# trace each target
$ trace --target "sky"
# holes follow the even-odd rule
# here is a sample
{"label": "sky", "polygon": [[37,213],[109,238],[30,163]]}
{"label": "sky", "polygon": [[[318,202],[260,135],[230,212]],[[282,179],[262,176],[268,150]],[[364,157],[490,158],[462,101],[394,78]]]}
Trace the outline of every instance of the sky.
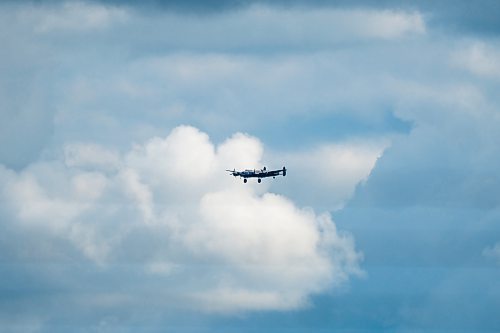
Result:
{"label": "sky", "polygon": [[[0,332],[498,332],[500,328],[500,99],[500,4],[496,1],[245,1],[0,1]],[[246,183],[227,174],[226,169],[263,168],[288,170],[286,177]]]}

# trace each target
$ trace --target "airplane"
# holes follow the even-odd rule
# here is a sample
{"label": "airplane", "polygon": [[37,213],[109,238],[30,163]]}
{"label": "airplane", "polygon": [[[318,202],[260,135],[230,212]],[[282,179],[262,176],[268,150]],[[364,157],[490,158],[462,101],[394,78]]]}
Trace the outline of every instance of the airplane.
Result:
{"label": "airplane", "polygon": [[228,171],[232,175],[235,177],[240,176],[238,177],[243,178],[244,183],[247,183],[249,177],[250,178],[256,178],[258,179],[258,183],[261,183],[262,178],[271,177],[275,178],[275,177],[281,175],[286,176],[287,170],[284,166],[282,169],[274,170],[267,170],[265,166],[261,170],[257,170],[253,169],[254,170],[247,169],[243,171],[236,171],[235,169],[231,170],[225,170]]}

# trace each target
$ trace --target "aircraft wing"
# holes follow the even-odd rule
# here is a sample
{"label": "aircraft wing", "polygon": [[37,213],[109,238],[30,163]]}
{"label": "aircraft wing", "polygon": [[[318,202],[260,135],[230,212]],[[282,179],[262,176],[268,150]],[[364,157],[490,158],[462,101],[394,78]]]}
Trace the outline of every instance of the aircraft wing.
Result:
{"label": "aircraft wing", "polygon": [[287,176],[286,175],[287,170],[286,167],[283,167],[282,169],[266,171],[265,176],[266,177],[272,177],[277,176],[281,174],[283,174],[283,176]]}

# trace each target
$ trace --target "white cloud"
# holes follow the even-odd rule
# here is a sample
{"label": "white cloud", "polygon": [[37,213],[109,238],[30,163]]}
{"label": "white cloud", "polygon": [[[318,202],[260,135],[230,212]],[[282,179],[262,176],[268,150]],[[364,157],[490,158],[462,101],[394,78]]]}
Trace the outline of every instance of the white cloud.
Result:
{"label": "white cloud", "polygon": [[270,153],[267,157],[273,164],[284,163],[289,169],[289,178],[282,182],[273,182],[273,189],[292,195],[299,203],[328,210],[336,210],[341,208],[351,197],[357,185],[367,179],[377,160],[389,145],[389,140],[373,140],[369,142],[349,142],[338,144],[327,144],[319,145],[313,149],[284,154],[277,152]]}
{"label": "white cloud", "polygon": [[[230,276],[226,276],[227,285],[212,290],[193,293],[204,309],[210,311],[230,311],[249,307],[249,309],[291,309],[305,305],[307,297],[310,293],[319,292],[331,284],[345,282],[345,274],[358,273],[357,263],[360,258],[351,244],[345,244],[337,255],[345,259],[352,254],[355,259],[336,264],[330,257],[332,248],[328,241],[330,234],[337,236],[335,229],[326,229],[333,223],[329,217],[319,217],[310,211],[297,209],[291,202],[279,195],[269,193],[259,197],[247,191],[222,191],[205,195],[202,200],[200,207],[202,219],[187,235],[190,246],[194,251],[223,260],[235,269]],[[221,297],[215,302],[213,296]]]}
{"label": "white cloud", "polygon": [[367,37],[388,39],[399,38],[409,34],[422,34],[426,32],[426,26],[423,18],[421,14],[416,12],[380,11],[354,10],[352,11],[340,11],[336,13],[337,17],[335,17],[336,21],[341,23],[348,35],[351,31],[354,35]]}
{"label": "white cloud", "polygon": [[500,77],[500,51],[497,49],[483,42],[477,42],[460,50],[452,55],[452,63],[457,66],[467,70],[476,75],[483,77],[489,77],[496,78]]}
{"label": "white cloud", "polygon": [[[172,282],[161,285],[165,290],[178,292],[184,306],[211,312],[231,313],[237,311],[294,309],[306,305],[309,296],[346,282],[350,275],[361,273],[358,266],[361,256],[356,250],[351,236],[338,232],[329,215],[318,215],[311,210],[298,208],[293,202],[279,194],[267,193],[265,185],[237,183],[223,171],[231,161],[234,167],[260,166],[263,148],[259,140],[244,134],[236,134],[216,147],[211,142],[208,135],[190,126],[176,127],[166,138],[153,138],[144,144],[136,144],[131,151],[121,156],[95,144],[65,145],[63,160],[37,162],[18,173],[2,168],[0,176],[5,183],[3,190],[4,211],[10,214],[12,227],[38,234],[32,245],[35,249],[43,243],[51,243],[51,251],[37,253],[45,260],[69,259],[87,263],[91,270],[96,264],[101,272],[112,271],[117,262],[137,261],[146,275],[173,277]],[[197,270],[198,279],[188,279],[193,269]],[[33,260],[33,255],[24,253],[23,260]],[[107,287],[113,294],[113,285]]]}
{"label": "white cloud", "polygon": [[[209,139],[207,134],[201,132],[194,128],[186,126],[182,126],[174,129],[166,140],[158,137],[152,139],[144,145],[138,145],[126,156],[127,164],[138,170],[149,184],[159,184],[156,186],[164,186],[168,184],[178,183],[178,185],[184,187],[186,183],[192,188],[196,183],[209,179],[211,174],[215,171],[215,153],[214,148]],[[181,188],[177,188],[174,190],[181,190]]]}
{"label": "white cloud", "polygon": [[200,303],[205,311],[212,313],[221,313],[229,311],[238,312],[245,310],[291,310],[304,303],[303,294],[291,292],[289,295],[282,295],[278,292],[274,291],[257,291],[233,288],[220,288],[192,295],[193,302]]}

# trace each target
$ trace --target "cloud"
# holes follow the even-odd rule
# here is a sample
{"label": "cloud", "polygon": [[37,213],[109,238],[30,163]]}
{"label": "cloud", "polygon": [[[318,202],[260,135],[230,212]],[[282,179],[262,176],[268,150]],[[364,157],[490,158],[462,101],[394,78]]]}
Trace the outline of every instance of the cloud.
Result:
{"label": "cloud", "polygon": [[[383,87],[383,79],[366,70],[366,58],[357,59],[352,53],[339,52],[339,45],[371,45],[365,41],[382,39],[404,41],[413,40],[411,36],[424,34],[425,22],[419,12],[328,8],[324,11],[314,7],[290,8],[256,5],[200,16],[168,11],[151,12],[96,2],[53,2],[36,5],[2,4],[0,26],[9,33],[0,34],[0,41],[4,47],[0,66],[3,74],[0,79],[1,139],[13,143],[0,147],[0,160],[9,167],[19,169],[36,160],[45,147],[60,142],[98,142],[124,150],[131,141],[142,141],[182,123],[194,124],[208,132],[218,141],[236,131],[255,133],[261,128],[269,128],[293,115],[312,115],[330,113],[342,113],[354,117],[367,110],[367,106],[382,103],[385,93],[373,88],[373,81]],[[359,93],[370,93],[369,101],[357,98]],[[357,71],[346,70],[355,63]]]}
{"label": "cloud", "polygon": [[[322,309],[292,312],[295,322],[315,322],[321,328],[387,329],[412,328],[465,328],[448,320],[460,317],[470,330],[497,328],[498,274],[489,266],[483,270],[484,256],[495,256],[498,213],[498,95],[496,85],[497,46],[493,38],[468,39],[438,25],[458,12],[459,29],[474,22],[499,24],[494,10],[451,2],[436,13],[434,5],[418,7],[401,4],[380,11],[379,2],[358,5],[264,5],[234,6],[224,11],[178,12],[170,10],[140,10],[142,5],[110,5],[97,2],[54,2],[35,5],[1,4],[0,121],[1,196],[0,273],[3,280],[1,327],[18,324],[52,332],[55,325],[107,325],[192,324],[192,311],[224,313],[269,310],[283,311],[302,308],[314,300]],[[246,184],[223,173],[224,168],[288,166],[288,177]],[[290,313],[236,317],[231,323],[256,327],[290,325]],[[369,277],[344,295],[323,295],[330,288],[343,285],[359,270],[360,254],[357,247],[367,254],[364,265]],[[400,118],[409,124],[402,135],[391,136]],[[206,326],[221,324],[209,314]],[[177,320],[178,310],[190,310],[186,317]],[[257,138],[237,132],[249,132],[266,142],[266,150]],[[436,301],[431,294],[447,285]],[[204,130],[177,126],[186,122]],[[455,283],[447,283],[459,269]],[[333,210],[334,220],[322,210]],[[243,217],[233,210],[238,204]],[[288,216],[286,223],[275,216]],[[355,239],[340,229],[352,231]]]}
{"label": "cloud", "polygon": [[[189,15],[184,15],[164,13],[162,25],[164,41],[170,46],[197,50],[206,48],[220,50],[224,49],[228,50],[241,49],[248,50],[257,49],[310,48],[314,49],[334,46],[340,42],[379,39],[397,39],[412,35],[425,33],[425,23],[421,14],[417,12],[411,12],[367,9],[305,8],[276,8],[271,6],[254,5],[234,11],[226,11],[212,15],[200,16],[195,19]],[[183,31],[182,38],[173,31]],[[228,32],[227,27],[232,27]]]}
{"label": "cloud", "polygon": [[377,160],[381,157],[383,152],[389,145],[389,139],[381,139],[368,142],[362,141],[331,144],[320,144],[312,149],[288,153],[270,152],[266,158],[274,164],[284,163],[290,170],[292,176],[282,182],[273,183],[273,189],[288,194],[301,204],[331,211],[341,209],[354,193],[356,186],[366,180],[374,167]]}
{"label": "cloud", "polygon": [[40,6],[26,6],[17,13],[19,20],[31,26],[36,34],[71,34],[105,30],[123,23],[128,23],[136,27],[137,31],[131,31],[130,37],[134,40],[139,32],[147,44],[154,39],[159,40],[154,32],[150,37],[143,34],[153,26],[161,26],[161,44],[179,48],[190,48],[247,49],[257,47],[263,48],[317,46],[331,46],[339,42],[352,40],[397,39],[412,35],[425,33],[426,27],[423,16],[418,11],[405,11],[349,8],[342,9],[329,7],[278,7],[254,4],[227,11],[214,12],[209,15],[196,15],[180,12],[160,11],[153,17],[149,11],[134,10],[134,7],[110,5],[93,2],[77,2],[52,3]]}
{"label": "cloud", "polygon": [[70,1],[66,2],[51,4],[43,6],[28,6],[21,9],[18,15],[19,20],[30,23],[33,27],[33,31],[37,34],[60,33],[70,33],[91,31],[104,29],[117,22],[122,22],[126,20],[128,15],[126,10],[115,6],[108,6],[100,4],[81,1]]}
{"label": "cloud", "polygon": [[[65,262],[69,260],[85,266],[91,272],[89,278],[97,284],[101,275],[113,275],[118,263],[134,263],[141,272],[152,279],[164,277],[170,279],[159,287],[165,292],[175,293],[177,302],[186,308],[225,313],[256,310],[277,310],[294,309],[306,306],[311,295],[344,284],[352,274],[360,274],[359,263],[362,255],[356,251],[353,237],[338,230],[328,214],[317,215],[313,210],[300,208],[284,196],[267,192],[264,184],[244,184],[229,177],[223,171],[229,162],[236,167],[261,165],[263,147],[258,139],[241,133],[234,135],[217,146],[212,144],[207,134],[189,126],[176,127],[166,138],[155,137],[142,144],[137,144],[128,152],[120,154],[95,144],[67,144],[60,159],[38,161],[18,173],[2,167],[0,177],[4,185],[2,193],[2,213],[8,216],[8,229],[18,230],[33,238],[30,246],[34,252],[12,247],[20,263],[30,262],[36,258],[42,262]],[[37,267],[43,276],[52,276],[50,265]],[[104,283],[107,293],[119,292],[111,284]],[[75,279],[69,271],[57,279]],[[121,291],[117,301],[132,295]],[[105,296],[97,291],[94,300]],[[134,296],[142,298],[141,292],[133,292]],[[111,298],[107,304],[119,305]],[[194,270],[198,279],[191,279]],[[162,300],[168,306],[170,300]]]}
{"label": "cloud", "polygon": [[491,45],[481,42],[476,42],[471,45],[460,50],[452,55],[452,63],[459,67],[464,69],[478,76],[488,78],[500,78],[500,51]]}
{"label": "cloud", "polygon": [[95,144],[73,143],[64,145],[64,161],[67,166],[71,168],[77,168],[95,170],[114,170],[120,167],[120,157],[118,152],[107,149],[99,145]]}
{"label": "cloud", "polygon": [[[377,162],[368,179],[357,188],[353,197],[345,207],[334,215],[338,225],[348,224],[355,235],[357,243],[366,253],[365,265],[370,281],[366,288],[355,289],[347,299],[361,297],[357,304],[372,304],[362,313],[369,313],[385,307],[367,326],[367,330],[386,329],[389,321],[395,322],[398,329],[456,329],[487,330],[498,325],[498,318],[491,309],[498,307],[498,284],[498,268],[485,265],[485,256],[496,260],[496,245],[492,245],[492,235],[498,234],[499,180],[497,171],[499,167],[498,148],[499,135],[498,98],[494,92],[494,81],[450,70],[450,66],[445,66],[446,79],[437,68],[434,75],[430,75],[427,83],[411,80],[395,81],[396,115],[413,123],[413,128],[409,133],[394,140]],[[373,292],[385,296],[376,301],[369,297]],[[447,55],[457,46],[450,44],[443,54]],[[441,313],[440,309],[446,309],[446,314]]]}
{"label": "cloud", "polygon": [[[344,283],[348,275],[359,272],[356,266],[360,258],[353,250],[352,240],[344,237],[339,237],[329,216],[317,216],[310,211],[300,210],[282,196],[268,193],[261,197],[252,197],[250,193],[219,192],[207,195],[202,199],[201,208],[204,223],[194,228],[188,237],[193,249],[200,252],[222,258],[238,269],[234,276],[226,276],[229,285],[208,292],[194,293],[195,300],[207,302],[202,305],[212,311],[230,311],[247,307],[251,309],[292,309],[306,304],[306,294],[319,292],[326,285]],[[339,250],[332,261],[327,252],[334,252],[334,247]],[[238,281],[246,281],[242,287]],[[214,303],[214,298],[221,301]]]}

